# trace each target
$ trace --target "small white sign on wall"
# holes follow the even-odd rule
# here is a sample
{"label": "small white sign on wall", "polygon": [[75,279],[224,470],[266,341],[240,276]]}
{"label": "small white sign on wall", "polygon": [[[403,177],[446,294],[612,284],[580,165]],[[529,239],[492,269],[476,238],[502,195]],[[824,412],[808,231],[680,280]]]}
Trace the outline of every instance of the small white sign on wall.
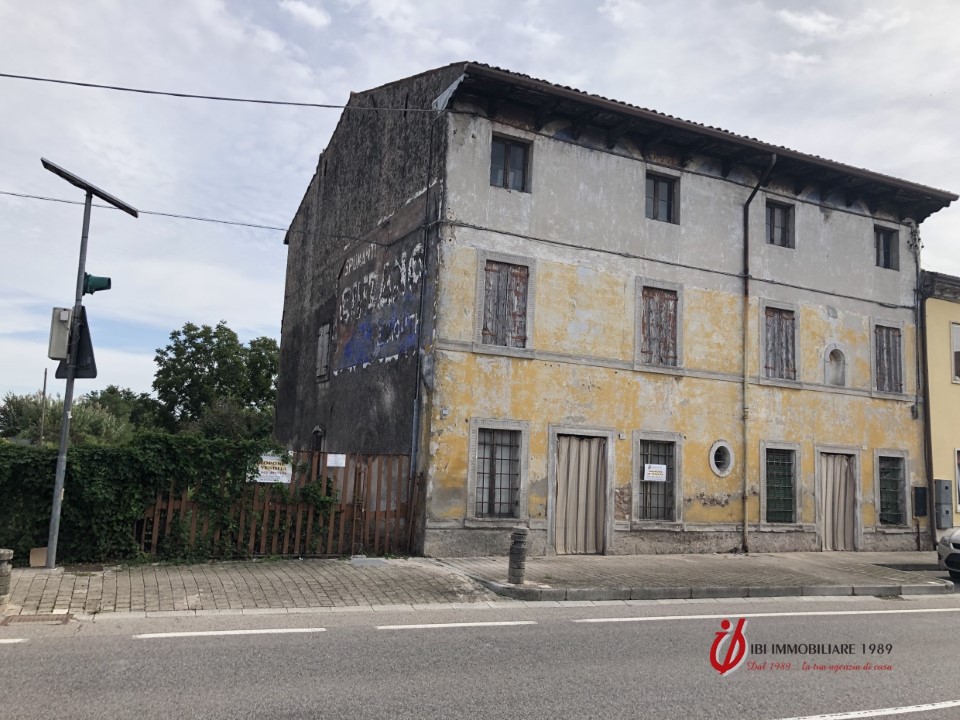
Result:
{"label": "small white sign on wall", "polygon": [[284,462],[278,455],[262,455],[260,460],[256,482],[265,483],[290,483],[292,478],[292,465]]}
{"label": "small white sign on wall", "polygon": [[327,455],[327,467],[345,467],[346,463],[346,454],[331,454],[333,453]]}
{"label": "small white sign on wall", "polygon": [[667,482],[667,466],[663,464],[644,464],[644,481],[651,482]]}

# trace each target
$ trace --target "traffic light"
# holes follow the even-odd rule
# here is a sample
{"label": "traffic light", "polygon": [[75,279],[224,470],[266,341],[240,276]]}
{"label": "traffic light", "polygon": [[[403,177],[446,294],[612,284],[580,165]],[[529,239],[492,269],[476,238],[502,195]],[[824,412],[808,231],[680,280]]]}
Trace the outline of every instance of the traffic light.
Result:
{"label": "traffic light", "polygon": [[111,277],[94,276],[84,272],[83,294],[92,294],[98,291],[105,290],[109,290],[111,287]]}

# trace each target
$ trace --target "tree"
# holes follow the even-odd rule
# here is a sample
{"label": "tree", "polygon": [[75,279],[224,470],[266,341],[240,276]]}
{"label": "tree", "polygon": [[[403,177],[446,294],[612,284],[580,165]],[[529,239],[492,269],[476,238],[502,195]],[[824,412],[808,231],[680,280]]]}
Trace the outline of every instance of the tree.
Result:
{"label": "tree", "polygon": [[128,388],[122,388],[116,385],[110,385],[103,390],[90,392],[84,396],[84,401],[97,404],[105,410],[120,420],[127,423],[135,430],[145,430],[158,429],[162,422],[162,406],[160,402],[146,393],[137,393]]}
{"label": "tree", "polygon": [[[43,443],[56,444],[59,440],[64,402],[59,396],[44,398],[40,391],[32,394],[22,395],[7,393],[0,408],[0,436],[34,444],[41,443],[41,416],[46,415],[43,424]],[[80,397],[71,409],[70,437],[71,443],[105,443],[116,442],[130,436],[131,428],[127,420],[118,417],[88,397]]]}
{"label": "tree", "polygon": [[243,437],[265,437],[270,434],[276,391],[275,381],[279,365],[279,349],[275,340],[265,337],[254,338],[247,347],[241,343],[236,333],[222,321],[215,326],[187,324],[170,334],[170,344],[156,352],[157,367],[153,387],[165,414],[179,428],[212,436]]}

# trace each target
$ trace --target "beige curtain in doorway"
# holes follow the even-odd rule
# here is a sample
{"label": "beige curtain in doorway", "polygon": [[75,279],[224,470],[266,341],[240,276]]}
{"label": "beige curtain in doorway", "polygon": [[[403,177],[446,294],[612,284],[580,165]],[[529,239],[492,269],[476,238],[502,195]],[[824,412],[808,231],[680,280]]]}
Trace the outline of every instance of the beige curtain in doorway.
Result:
{"label": "beige curtain in doorway", "polygon": [[822,550],[845,551],[855,551],[856,516],[855,512],[856,494],[853,455],[822,453],[820,459],[821,490],[819,504],[821,528]]}
{"label": "beige curtain in doorway", "polygon": [[595,554],[603,552],[604,527],[606,514],[606,439],[601,437],[586,437],[567,435],[557,435],[557,483],[555,525],[555,546],[558,554]]}

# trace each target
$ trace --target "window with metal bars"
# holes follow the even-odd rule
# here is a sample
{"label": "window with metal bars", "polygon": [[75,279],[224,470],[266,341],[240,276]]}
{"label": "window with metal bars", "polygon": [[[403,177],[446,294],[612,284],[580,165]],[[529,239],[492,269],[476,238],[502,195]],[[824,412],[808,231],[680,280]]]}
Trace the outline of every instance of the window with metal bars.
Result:
{"label": "window with metal bars", "polygon": [[484,344],[497,345],[515,348],[525,348],[527,339],[527,323],[529,267],[491,260],[487,260],[485,266],[482,340]]}
{"label": "window with metal bars", "polygon": [[490,179],[490,185],[520,191],[528,190],[527,178],[529,147],[527,143],[496,137],[492,139]]}
{"label": "window with metal bars", "polygon": [[659,365],[674,366],[678,365],[677,354],[677,337],[678,293],[675,291],[651,287],[642,287],[642,327],[641,356],[642,362]]}
{"label": "window with metal bars", "polygon": [[899,393],[903,391],[901,333],[900,328],[877,325],[875,329],[875,355],[876,387],[877,391]]}
{"label": "window with metal bars", "polygon": [[765,312],[765,377],[770,378],[796,380],[795,315],[794,310],[766,307]]}
{"label": "window with metal bars", "polygon": [[[641,440],[639,444],[638,461],[641,471],[641,478],[639,484],[639,499],[638,520],[654,520],[675,521],[675,456],[676,444],[672,442]],[[666,481],[647,481],[643,479],[643,469],[647,464],[666,465]]]}
{"label": "window with metal bars", "polygon": [[766,487],[766,522],[771,523],[792,523],[796,521],[795,508],[795,451],[788,449],[767,448],[765,453]]}
{"label": "window with metal bars", "polygon": [[794,248],[793,219],[793,207],[769,201],[766,206],[767,243],[786,248]]}
{"label": "window with metal bars", "polygon": [[673,223],[677,222],[675,200],[677,182],[675,178],[651,174],[646,175],[646,218]]}
{"label": "window with metal bars", "polygon": [[520,461],[521,430],[499,430],[479,428],[478,433],[477,453],[476,516],[499,518],[519,517]]}
{"label": "window with metal bars", "polygon": [[898,236],[897,232],[891,229],[879,227],[875,227],[875,241],[876,263],[878,267],[895,270],[899,270],[898,245]]}
{"label": "window with metal bars", "polygon": [[892,457],[882,456],[878,458],[879,466],[878,470],[880,499],[880,523],[888,525],[904,525],[903,501],[904,459],[900,457]]}

